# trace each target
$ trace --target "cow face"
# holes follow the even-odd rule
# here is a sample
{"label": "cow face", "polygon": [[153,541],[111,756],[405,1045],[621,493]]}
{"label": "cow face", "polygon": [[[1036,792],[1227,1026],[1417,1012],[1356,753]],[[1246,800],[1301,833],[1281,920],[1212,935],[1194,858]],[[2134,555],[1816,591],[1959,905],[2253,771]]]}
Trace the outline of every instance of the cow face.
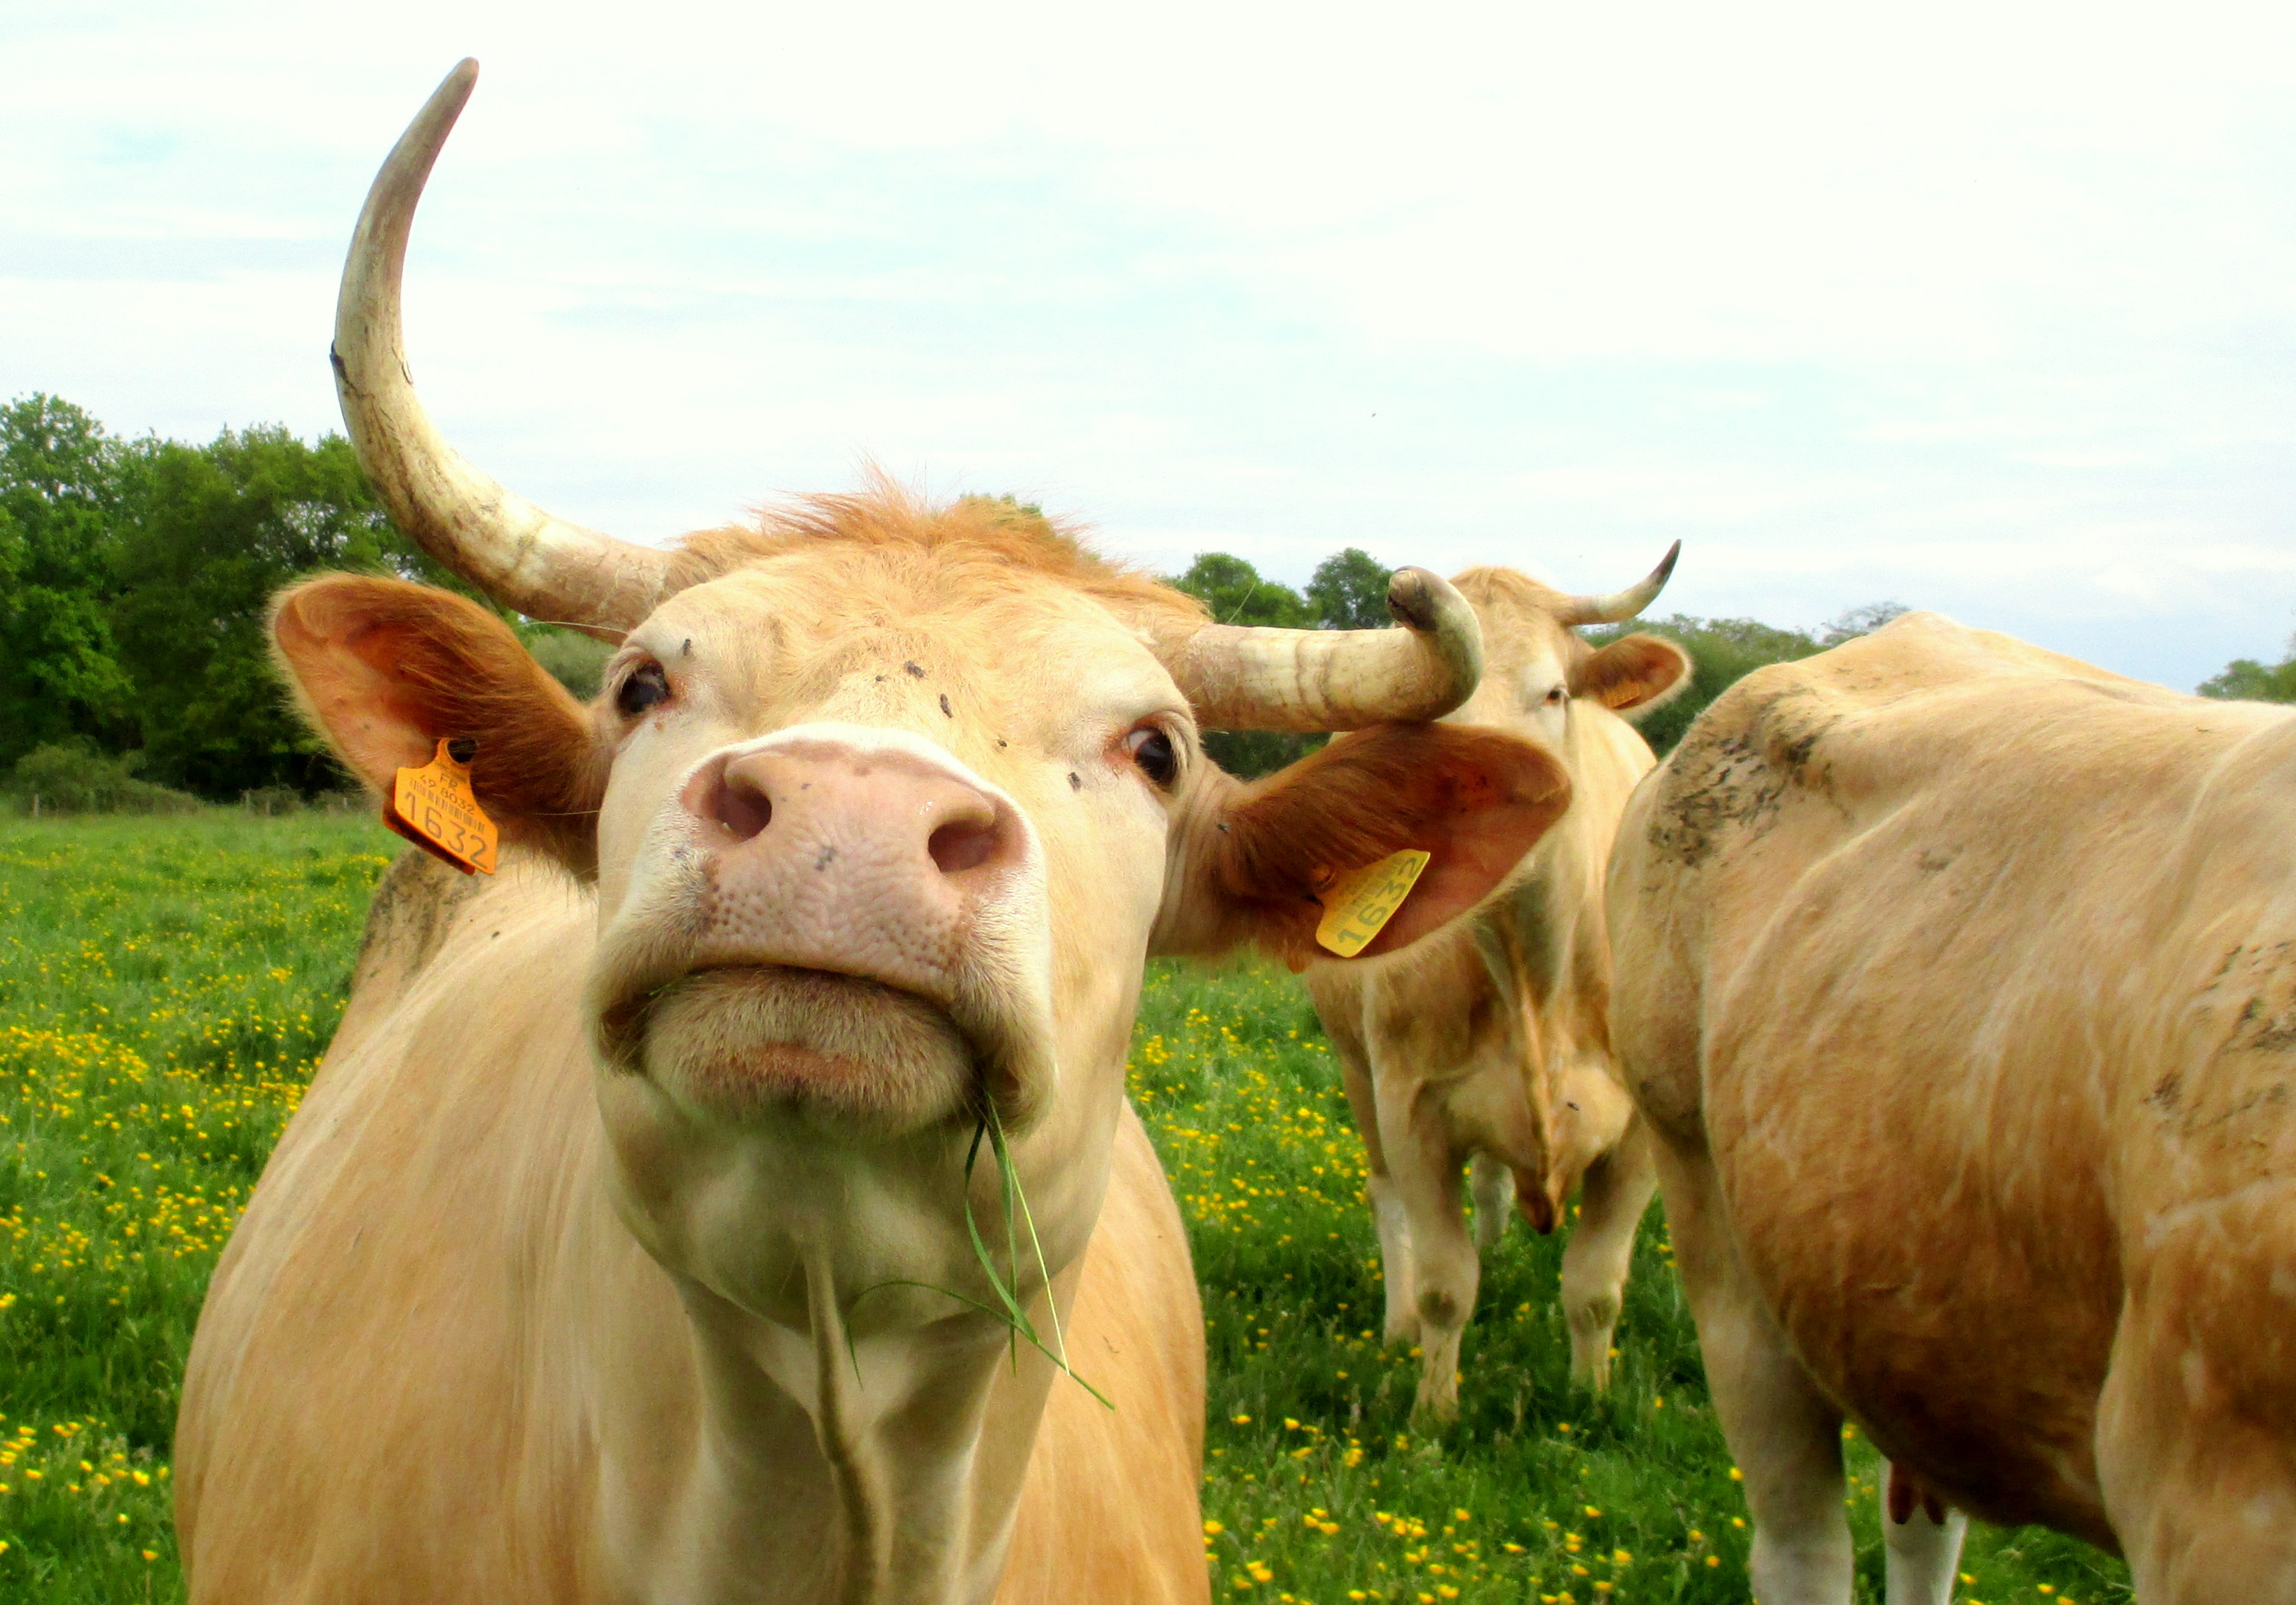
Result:
{"label": "cow face", "polygon": [[275,620],[282,656],[321,726],[379,788],[448,735],[474,741],[473,787],[506,836],[596,881],[600,926],[586,991],[602,1095],[631,1226],[664,1263],[741,1311],[802,1325],[808,1254],[825,1258],[845,1294],[905,1284],[859,1311],[864,1326],[919,1317],[920,1287],[982,1295],[965,1220],[964,1156],[984,1121],[1007,1134],[1041,1237],[1040,1276],[1075,1258],[1094,1218],[1143,964],[1152,948],[1211,954],[1250,941],[1296,960],[1312,941],[1316,891],[1335,874],[1410,845],[1436,859],[1382,943],[1390,949],[1456,915],[1488,892],[1566,806],[1569,785],[1553,756],[1491,733],[1425,725],[1364,730],[1259,787],[1243,787],[1203,759],[1190,704],[1152,646],[1156,617],[1187,613],[1185,601],[1096,565],[1077,578],[1024,561],[1054,537],[992,508],[874,509],[866,538],[775,541],[673,595],[627,634],[594,707],[577,708],[488,614],[448,594],[385,580],[335,577],[287,594]]}
{"label": "cow face", "polygon": [[1455,583],[1475,609],[1484,634],[1487,669],[1475,695],[1447,717],[1454,721],[1510,728],[1560,753],[1570,745],[1573,707],[1584,717],[1602,712],[1632,717],[1662,704],[1679,690],[1691,668],[1687,654],[1672,643],[1644,634],[1634,633],[1595,649],[1570,626],[1588,622],[1589,601],[1560,593],[1515,570],[1486,567],[1463,572]]}

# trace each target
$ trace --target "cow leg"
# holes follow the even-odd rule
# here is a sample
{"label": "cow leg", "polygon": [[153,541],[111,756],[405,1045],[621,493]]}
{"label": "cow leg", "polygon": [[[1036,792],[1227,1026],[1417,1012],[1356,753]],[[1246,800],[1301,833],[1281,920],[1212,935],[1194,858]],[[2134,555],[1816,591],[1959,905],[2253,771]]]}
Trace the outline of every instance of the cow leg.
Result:
{"label": "cow leg", "polygon": [[1572,1380],[1599,1393],[1608,1387],[1611,1346],[1639,1224],[1659,1183],[1652,1142],[1643,1121],[1632,1118],[1620,1142],[1589,1165],[1583,1178],[1579,1212],[1563,1256],[1561,1276],[1562,1298],[1570,1336]]}
{"label": "cow leg", "polygon": [[1935,1495],[1912,1483],[1906,1473],[1892,1462],[1885,1477],[1882,1505],[1887,1605],[1951,1605],[1955,1574],[1966,1530],[1966,1515],[1939,1503]]}
{"label": "cow leg", "polygon": [[1696,1323],[1713,1403],[1728,1446],[1742,1472],[1754,1533],[1749,1568],[1753,1595],[1765,1605],[1850,1605],[1854,1550],[1844,1511],[1845,1480],[1841,1453],[1841,1417],[1806,1373],[1765,1306],[1733,1238],[1710,1159],[1654,1143],[1678,1263]]}
{"label": "cow leg", "polygon": [[1403,1108],[1382,1099],[1382,1126],[1393,1178],[1409,1233],[1415,1286],[1414,1301],[1423,1366],[1414,1413],[1442,1422],[1456,1417],[1460,1345],[1479,1286],[1480,1263],[1465,1217],[1461,1156],[1455,1149],[1443,1110],[1431,1098],[1417,1098]]}
{"label": "cow leg", "polygon": [[1513,1207],[1514,1182],[1512,1168],[1487,1153],[1477,1151],[1470,1162],[1470,1191],[1474,1208],[1474,1245],[1479,1254],[1488,1254],[1499,1244]]}
{"label": "cow leg", "polygon": [[2286,1294],[2261,1285],[2285,1275],[2262,1245],[2284,1256],[2286,1241],[2256,1218],[2287,1197],[2284,1185],[2249,1190],[2208,1213],[2194,1210],[2169,1231],[2124,1303],[2096,1420],[2097,1469],[2106,1511],[2129,1565],[2136,1597],[2148,1605],[2196,1605],[2213,1601],[2296,1602],[2296,1469],[2288,1449]]}
{"label": "cow leg", "polygon": [[[2168,1448],[2165,1466],[2100,1466],[2105,1476],[2108,1504],[2129,1565],[2136,1597],[2148,1605],[2202,1605],[2218,1601],[2296,1602],[2296,1478],[2292,1478],[2284,1432],[2251,1421],[2240,1423],[2213,1439],[2203,1432]],[[2141,1505],[2120,1495],[2120,1486],[2150,1483]],[[2135,1458],[2143,1450],[2119,1451],[2107,1443],[2100,1462]]]}
{"label": "cow leg", "polygon": [[1367,1173],[1365,1194],[1379,1241],[1385,1303],[1382,1340],[1388,1347],[1406,1347],[1417,1341],[1418,1332],[1411,1241],[1403,1204],[1390,1178],[1380,1128],[1380,1110],[1372,1071],[1362,1039],[1344,1022],[1327,1018],[1324,1022],[1341,1073],[1342,1084],[1357,1131],[1365,1144]]}
{"label": "cow leg", "polygon": [[1385,1296],[1382,1340],[1388,1347],[1407,1347],[1420,1339],[1413,1243],[1406,1214],[1398,1188],[1390,1176],[1374,1174],[1366,1182],[1366,1195],[1379,1237]]}

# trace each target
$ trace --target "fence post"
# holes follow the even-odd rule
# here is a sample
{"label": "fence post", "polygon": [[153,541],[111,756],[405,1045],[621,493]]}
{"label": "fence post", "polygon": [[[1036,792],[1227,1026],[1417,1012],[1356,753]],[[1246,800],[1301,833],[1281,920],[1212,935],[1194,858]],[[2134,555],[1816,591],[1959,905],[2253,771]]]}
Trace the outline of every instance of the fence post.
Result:
{"label": "fence post", "polygon": [[40,800],[39,794],[34,792],[31,796],[31,817],[37,821],[40,815]]}

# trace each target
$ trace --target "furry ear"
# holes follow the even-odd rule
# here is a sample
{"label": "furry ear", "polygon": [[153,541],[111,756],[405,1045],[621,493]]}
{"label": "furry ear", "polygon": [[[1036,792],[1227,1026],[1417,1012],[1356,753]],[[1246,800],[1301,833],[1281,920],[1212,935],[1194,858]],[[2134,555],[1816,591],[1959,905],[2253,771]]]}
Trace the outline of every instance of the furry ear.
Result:
{"label": "furry ear", "polygon": [[1359,958],[1395,951],[1469,911],[1497,887],[1570,803],[1569,774],[1554,754],[1503,732],[1462,725],[1381,725],[1338,738],[1320,751],[1249,787],[1215,769],[1203,770],[1177,835],[1152,950],[1210,955],[1253,940],[1299,968],[1313,958],[1337,959],[1316,946],[1314,932],[1324,912],[1317,896],[1340,877],[1408,847],[1428,851],[1431,859],[1405,902]]}
{"label": "furry ear", "polygon": [[1662,704],[1687,683],[1693,666],[1687,652],[1674,643],[1638,632],[1621,638],[1596,651],[1578,664],[1571,675],[1571,694],[1593,698],[1616,712],[1647,711]]}
{"label": "furry ear", "polygon": [[387,793],[398,769],[429,763],[440,739],[470,738],[477,743],[470,764],[473,793],[506,839],[539,848],[581,875],[594,872],[594,816],[603,782],[603,764],[583,708],[534,661],[507,626],[480,606],[446,592],[389,578],[337,575],[313,579],[283,592],[275,604],[271,623],[276,653],[309,719],[366,783]]}

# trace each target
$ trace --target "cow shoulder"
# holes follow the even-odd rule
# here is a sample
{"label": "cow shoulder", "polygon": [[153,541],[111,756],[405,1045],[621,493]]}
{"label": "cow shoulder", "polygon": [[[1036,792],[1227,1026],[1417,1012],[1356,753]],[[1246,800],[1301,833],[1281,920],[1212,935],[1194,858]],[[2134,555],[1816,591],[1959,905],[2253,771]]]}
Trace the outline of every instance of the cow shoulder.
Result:
{"label": "cow shoulder", "polygon": [[393,860],[376,886],[351,971],[345,1014],[330,1050],[330,1058],[339,1057],[362,1040],[373,1022],[387,1014],[445,946],[457,917],[480,888],[477,878],[463,874],[426,851],[408,847]]}
{"label": "cow shoulder", "polygon": [[1751,929],[1738,915],[1777,905],[1805,871],[1877,819],[1925,822],[1914,869],[1947,864],[1959,850],[1960,825],[1981,811],[1966,777],[2013,773],[2037,727],[2098,710],[2176,698],[2090,666],[1931,614],[1908,614],[1874,633],[1810,658],[1757,669],[1716,698],[1629,801],[1612,854],[1607,898],[1618,993],[1611,1013],[1624,1065],[1639,1098],[1660,1126],[1690,1142],[1699,1124],[1702,1033],[1715,943],[1741,956]]}
{"label": "cow shoulder", "polygon": [[1710,860],[1757,844],[1800,805],[1816,804],[1847,822],[1863,804],[1936,786],[1944,765],[2024,750],[2033,726],[2064,710],[2185,701],[2171,693],[1993,633],[1971,629],[1935,614],[1910,614],[1874,633],[1806,659],[1765,667],[1734,684],[1698,717],[1652,781],[1652,796],[1636,814],[1642,839],[1633,850],[1672,872],[1699,872]]}
{"label": "cow shoulder", "polygon": [[355,961],[351,982],[353,995],[378,985],[403,984],[427,965],[443,946],[456,913],[479,888],[475,878],[463,874],[426,851],[409,848],[394,859],[377,885]]}

